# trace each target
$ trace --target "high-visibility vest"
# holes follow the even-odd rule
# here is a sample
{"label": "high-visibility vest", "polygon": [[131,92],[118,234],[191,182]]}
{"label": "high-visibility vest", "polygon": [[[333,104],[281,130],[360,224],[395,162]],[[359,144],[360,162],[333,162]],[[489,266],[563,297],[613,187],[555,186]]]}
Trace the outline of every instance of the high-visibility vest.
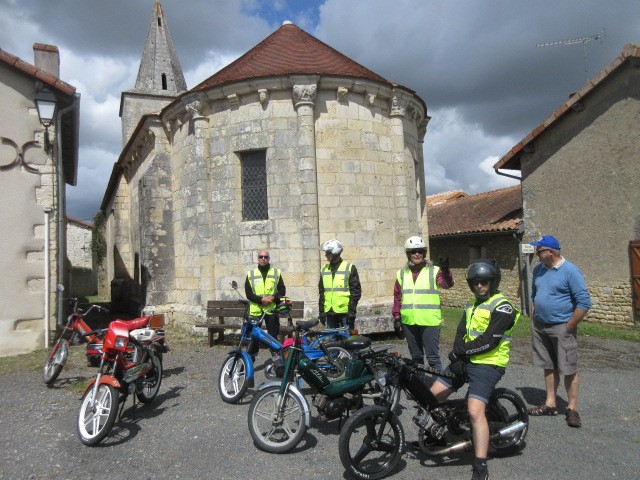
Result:
{"label": "high-visibility vest", "polygon": [[470,342],[487,330],[492,312],[501,305],[508,303],[512,307],[515,314],[514,325],[508,330],[504,332],[500,341],[497,347],[487,352],[470,356],[470,362],[476,364],[487,364],[502,367],[506,367],[509,361],[510,344],[512,339],[511,332],[520,317],[520,313],[516,307],[501,293],[498,292],[482,303],[477,306],[474,300],[466,306],[465,312],[466,316],[466,333],[464,338],[465,342]]}
{"label": "high-visibility vest", "polygon": [[[275,294],[280,278],[280,270],[276,268],[270,268],[264,280],[261,272],[257,267],[246,274],[253,292],[259,296],[271,295]],[[250,316],[261,316],[264,310],[275,308],[275,302],[264,306],[258,303],[250,302]]]}
{"label": "high-visibility vest", "polygon": [[343,260],[333,275],[330,264],[326,264],[322,269],[321,273],[324,291],[324,312],[328,312],[331,310],[336,313],[348,313],[349,302],[350,298],[349,281],[352,268],[352,264]]}
{"label": "high-visibility vest", "polygon": [[415,281],[413,279],[413,274],[410,268],[406,267],[398,271],[397,275],[397,279],[402,291],[402,296],[400,314],[402,323],[409,325],[432,326],[439,326],[442,320],[440,296],[436,282],[436,276],[440,268],[431,264],[426,264],[428,265],[421,269]]}

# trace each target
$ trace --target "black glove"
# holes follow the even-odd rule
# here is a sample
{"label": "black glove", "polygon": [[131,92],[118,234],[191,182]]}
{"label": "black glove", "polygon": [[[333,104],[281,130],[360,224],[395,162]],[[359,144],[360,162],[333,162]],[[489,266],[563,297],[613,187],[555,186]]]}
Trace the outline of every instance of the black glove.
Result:
{"label": "black glove", "polygon": [[400,338],[402,338],[403,334],[401,323],[400,319],[394,319],[394,328],[396,335]]}
{"label": "black glove", "polygon": [[458,380],[462,381],[464,383],[467,379],[467,373],[466,362],[463,360],[458,360],[451,363],[448,369],[456,376]]}
{"label": "black glove", "polygon": [[453,363],[459,360],[465,360],[466,356],[466,353],[463,348],[455,344],[454,345],[452,350],[448,355],[448,357],[451,363]]}
{"label": "black glove", "polygon": [[461,358],[457,356],[454,350],[453,349],[450,353],[449,351],[448,358],[449,360],[452,364],[456,362],[457,361],[461,360]]}
{"label": "black glove", "polygon": [[326,325],[326,314],[323,313],[319,315],[319,319],[320,323],[324,326]]}
{"label": "black glove", "polygon": [[448,271],[449,269],[449,258],[447,255],[447,257],[443,259],[441,256],[439,259],[439,263],[440,269],[444,272]]}

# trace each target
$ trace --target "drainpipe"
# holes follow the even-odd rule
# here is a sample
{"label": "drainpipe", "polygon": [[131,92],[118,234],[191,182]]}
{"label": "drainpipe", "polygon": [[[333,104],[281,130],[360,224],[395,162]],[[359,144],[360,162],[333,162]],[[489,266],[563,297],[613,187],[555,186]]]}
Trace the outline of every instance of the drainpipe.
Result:
{"label": "drainpipe", "polygon": [[[57,214],[57,249],[58,253],[57,270],[57,282],[58,286],[64,285],[64,267],[65,261],[64,250],[65,244],[64,221],[66,214],[66,207],[63,202],[62,191],[64,187],[64,177],[63,173],[61,149],[62,135],[61,121],[63,115],[72,110],[79,108],[79,103],[80,95],[76,93],[73,96],[73,101],[71,105],[58,111],[56,115],[56,152],[57,174],[57,201],[58,205]],[[57,288],[57,324],[61,326],[63,322],[63,305],[62,296],[63,288]]]}
{"label": "drainpipe", "polygon": [[49,330],[50,308],[50,252],[49,239],[50,219],[50,215],[54,209],[49,205],[44,206],[44,225],[45,229],[44,234],[44,322],[45,332],[44,347],[49,348]]}
{"label": "drainpipe", "polygon": [[521,181],[522,181],[522,177],[520,177],[502,172],[500,172],[498,168],[494,168],[495,173],[498,175],[503,176]]}

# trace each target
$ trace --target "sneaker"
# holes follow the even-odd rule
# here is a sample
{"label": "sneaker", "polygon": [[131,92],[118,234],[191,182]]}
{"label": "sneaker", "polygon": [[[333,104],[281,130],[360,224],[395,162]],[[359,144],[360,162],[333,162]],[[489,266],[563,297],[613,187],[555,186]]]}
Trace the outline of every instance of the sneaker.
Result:
{"label": "sneaker", "polygon": [[472,466],[472,475],[471,480],[488,480],[488,469],[487,465],[486,460],[481,461],[475,460]]}
{"label": "sneaker", "polygon": [[567,409],[566,414],[566,421],[568,426],[571,427],[576,428],[580,428],[581,426],[581,420],[579,415],[577,411],[572,409]]}

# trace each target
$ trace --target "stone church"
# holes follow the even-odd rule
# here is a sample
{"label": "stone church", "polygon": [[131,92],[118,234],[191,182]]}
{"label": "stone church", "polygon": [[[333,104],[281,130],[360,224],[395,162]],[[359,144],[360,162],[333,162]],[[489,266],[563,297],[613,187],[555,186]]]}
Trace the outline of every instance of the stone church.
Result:
{"label": "stone church", "polygon": [[429,118],[425,102],[412,90],[384,78],[288,22],[236,60],[188,91],[160,2],[156,0],[135,88],[122,93],[121,108],[124,147],[113,169],[101,208],[106,213],[107,267],[113,296],[157,312],[166,312],[175,323],[193,324],[204,319],[207,300],[237,298],[230,282],[244,283],[245,272],[257,264],[256,251],[263,248],[271,251],[271,263],[282,270],[288,296],[305,302],[305,316],[317,316],[319,271],[325,260],[319,247],[326,240],[337,237],[344,245],[343,258],[357,265],[364,293],[357,311],[360,329],[369,320],[390,316],[395,272],[407,261],[402,247],[407,236],[427,233],[422,144]]}

